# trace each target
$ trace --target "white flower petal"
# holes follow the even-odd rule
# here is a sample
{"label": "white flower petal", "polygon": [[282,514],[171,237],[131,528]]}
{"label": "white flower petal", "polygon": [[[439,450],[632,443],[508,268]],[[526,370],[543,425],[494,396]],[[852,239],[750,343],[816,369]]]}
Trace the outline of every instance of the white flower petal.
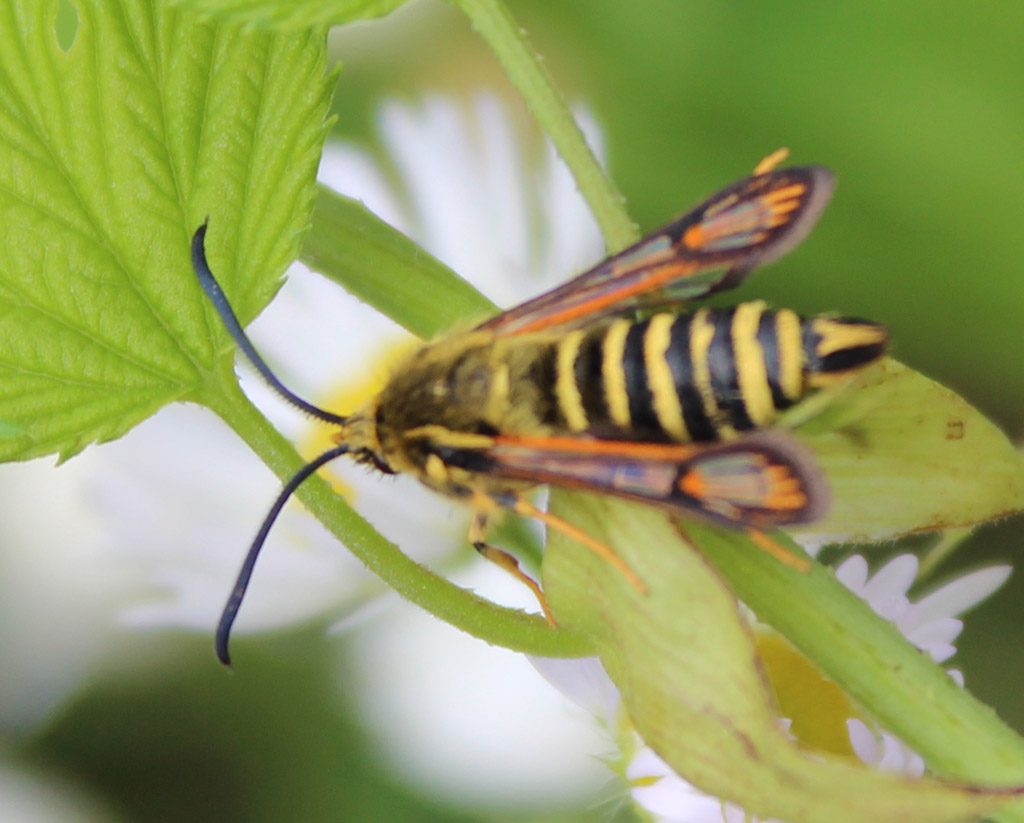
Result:
{"label": "white flower petal", "polygon": [[854,752],[860,760],[869,765],[875,765],[881,758],[881,745],[879,740],[864,722],[857,718],[851,718],[846,721],[850,743]]}
{"label": "white flower petal", "polygon": [[955,645],[951,644],[933,643],[922,649],[937,663],[942,663],[955,655],[957,650]]}
{"label": "white flower petal", "polygon": [[108,554],[101,525],[79,491],[97,468],[97,450],[90,450],[55,471],[50,458],[0,466],[0,486],[7,515],[1,525],[4,550],[0,554],[0,580],[4,586],[0,604],[0,665],[3,699],[0,703],[0,725],[11,738],[30,732],[73,693],[117,646],[115,613],[120,603],[138,591],[141,582]]}
{"label": "white flower petal", "polygon": [[627,769],[626,775],[631,784],[630,794],[635,802],[655,817],[658,823],[756,823],[757,819],[749,816],[740,808],[700,791],[674,773],[668,765],[649,748],[644,747],[639,750]]}
{"label": "white flower petal", "polygon": [[914,609],[917,620],[922,623],[943,617],[954,617],[962,614],[985,600],[1001,587],[1011,574],[1012,567],[1008,565],[997,565],[972,572],[959,577],[932,591],[916,603]]}
{"label": "white flower petal", "polygon": [[[464,807],[475,802],[536,807],[565,803],[596,791],[608,777],[600,758],[608,753],[608,739],[589,718],[582,719],[568,711],[567,701],[537,674],[523,655],[487,644],[455,630],[425,612],[403,603],[350,635],[348,647],[355,660],[345,671],[345,692],[357,705],[357,714],[371,730],[394,772],[432,794],[441,796]],[[495,565],[481,562],[459,571],[454,580],[493,600],[535,610],[536,604],[527,588]],[[528,798],[523,795],[523,786],[529,786]]]}
{"label": "white flower petal", "polygon": [[[539,204],[545,229],[540,246],[538,270],[549,279],[548,286],[563,280],[600,260],[603,244],[598,227],[579,191],[574,179],[551,143],[545,143],[543,167],[538,175],[544,186],[540,193]],[[600,159],[602,152],[602,140],[595,136],[596,124],[585,128],[589,142]],[[594,123],[592,117],[583,116],[584,122]]]}
{"label": "white flower petal", "polygon": [[[124,620],[133,625],[170,626],[212,631],[249,543],[280,485],[277,480],[243,444],[227,435],[224,425],[209,412],[192,406],[171,406],[144,422],[129,436],[107,446],[98,455],[100,466],[87,490],[94,511],[106,522],[110,550],[125,566],[147,576],[161,593],[144,603],[136,602],[123,613]],[[237,627],[242,633],[305,619],[337,605],[365,575],[359,563],[297,505],[286,507],[265,546]]]}
{"label": "white flower petal", "polygon": [[[531,248],[530,216],[535,205],[528,200],[527,185],[529,171],[524,160],[522,147],[516,139],[507,111],[496,98],[490,95],[478,95],[474,101],[475,120],[480,133],[478,148],[481,174],[477,184],[485,194],[486,212],[493,221],[490,234],[494,244],[490,254],[501,269],[514,275],[524,262],[524,251]],[[522,284],[508,278],[502,293],[494,293],[494,299],[502,303],[523,299]]]}
{"label": "white flower petal", "polygon": [[853,555],[840,564],[835,570],[835,578],[851,591],[863,599],[863,594],[867,583],[868,567],[866,559],[859,555]]}
{"label": "white flower petal", "polygon": [[875,731],[860,719],[848,719],[847,724],[850,742],[855,754],[866,764],[884,772],[898,774],[917,779],[924,773],[924,760],[893,735],[883,731]]}
{"label": "white flower petal", "polygon": [[347,193],[361,201],[367,208],[383,220],[403,232],[409,234],[409,219],[400,201],[377,163],[367,151],[348,144],[328,140],[324,147],[317,175],[319,181],[338,192]]}
{"label": "white flower petal", "polygon": [[906,554],[895,557],[872,575],[865,588],[864,598],[876,613],[889,620],[896,620],[907,610],[909,603],[906,598],[906,594],[913,583],[918,569],[918,561],[915,555]]}
{"label": "white flower petal", "polygon": [[[395,347],[412,342],[412,336],[387,317],[375,311],[325,278],[297,264],[291,267],[288,279],[272,303],[249,327],[248,332],[255,345],[283,382],[294,392],[314,404],[333,406],[333,394],[340,385],[356,385],[383,373],[385,368],[372,356],[388,346]],[[283,401],[241,360],[242,387],[257,406],[265,411],[282,431],[294,438],[309,434],[313,426],[309,418]],[[354,409],[331,409],[343,413]]]}
{"label": "white flower petal", "polygon": [[488,239],[492,226],[488,224],[488,215],[481,201],[481,187],[476,183],[481,170],[469,138],[461,109],[448,99],[436,96],[428,98],[418,109],[396,103],[383,105],[379,118],[382,139],[407,188],[416,219],[413,228],[413,237],[427,245],[432,253],[455,270],[465,275],[472,274],[476,264],[493,255],[493,247]]}
{"label": "white flower petal", "polygon": [[549,658],[530,656],[529,660],[537,671],[553,686],[572,701],[592,714],[608,729],[614,729],[620,703],[620,693],[608,676],[598,658],[594,657],[571,659]]}
{"label": "white flower petal", "polygon": [[903,631],[907,639],[920,649],[930,654],[935,662],[941,662],[956,653],[953,642],[963,629],[963,622],[955,618],[941,618],[922,625],[913,627],[910,631]]}

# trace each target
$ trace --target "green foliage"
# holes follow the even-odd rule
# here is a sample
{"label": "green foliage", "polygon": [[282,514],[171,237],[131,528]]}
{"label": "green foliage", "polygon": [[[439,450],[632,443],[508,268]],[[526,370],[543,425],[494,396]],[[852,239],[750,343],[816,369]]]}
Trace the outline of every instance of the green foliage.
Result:
{"label": "green foliage", "polygon": [[57,41],[51,4],[29,0],[0,2],[0,157],[0,303],[4,332],[0,369],[0,458],[20,459],[57,452],[65,459],[91,442],[116,438],[167,402],[197,395],[226,339],[205,308],[189,266],[190,233],[209,215],[211,222],[211,256],[242,318],[250,319],[274,293],[283,267],[294,257],[313,203],[313,178],[323,136],[330,88],[324,77],[324,39],[317,34],[275,35],[200,22],[194,14],[141,0],[85,0],[77,5],[77,29]]}
{"label": "green foliage", "polygon": [[[558,623],[592,639],[608,673],[619,688],[628,717],[645,741],[677,772],[706,792],[738,803],[751,814],[793,821],[832,823],[917,823],[974,819],[1005,805],[1017,790],[899,777],[804,750],[780,731],[771,693],[734,593],[694,547],[729,546],[732,552],[762,554],[743,534],[700,527],[677,529],[665,515],[647,508],[588,496],[556,493],[551,504],[591,534],[613,546],[646,583],[649,591],[638,594],[615,568],[572,540],[550,534],[544,565],[545,590]],[[971,751],[985,752],[1001,725],[897,633],[821,569],[811,574],[787,568],[768,556],[775,573],[832,597],[823,622],[838,604],[846,608],[843,632],[830,632],[832,656],[843,657],[849,644],[868,646],[857,658],[861,677],[901,681],[895,697],[905,714],[902,730],[936,722],[927,732],[964,771],[972,768]],[[1009,734],[1010,743],[999,752],[1009,774],[1020,774],[1024,747]],[[968,729],[957,704],[973,705],[972,722],[980,716],[988,720]],[[912,709],[922,693],[935,705],[927,716]],[[941,729],[961,725],[960,733],[943,741]],[[777,609],[785,609],[790,594],[775,592]],[[994,780],[993,772],[985,772],[986,783]]]}
{"label": "green foliage", "polygon": [[285,29],[302,29],[312,27],[335,25],[383,16],[403,4],[406,0],[174,0],[181,5],[192,8],[224,20]]}

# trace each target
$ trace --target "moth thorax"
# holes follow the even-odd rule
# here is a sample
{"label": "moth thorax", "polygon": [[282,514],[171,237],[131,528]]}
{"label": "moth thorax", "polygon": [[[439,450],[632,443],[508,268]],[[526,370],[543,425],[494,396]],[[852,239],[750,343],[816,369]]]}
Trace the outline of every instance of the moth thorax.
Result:
{"label": "moth thorax", "polygon": [[461,432],[479,432],[490,428],[490,411],[497,403],[495,394],[507,394],[507,374],[492,360],[488,346],[457,346],[454,340],[426,348],[396,373],[380,394],[376,421],[383,440],[389,430],[399,433],[424,426],[438,426]]}

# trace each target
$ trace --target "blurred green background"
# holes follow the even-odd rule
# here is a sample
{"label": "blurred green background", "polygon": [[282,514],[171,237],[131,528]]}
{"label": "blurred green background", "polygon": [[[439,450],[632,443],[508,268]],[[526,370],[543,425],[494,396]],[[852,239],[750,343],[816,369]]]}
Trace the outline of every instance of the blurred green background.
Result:
{"label": "blurred green background", "polygon": [[[818,162],[834,168],[840,182],[833,203],[809,240],[778,266],[750,278],[736,297],[757,296],[804,311],[838,310],[888,323],[897,357],[959,392],[1019,440],[1024,433],[1024,230],[1024,56],[1024,6],[1018,3],[891,2],[825,3],[802,0],[718,3],[677,0],[514,0],[510,4],[567,96],[589,104],[605,130],[610,168],[641,228],[650,230],[714,190],[748,173],[762,156],[788,145],[795,163]],[[324,639],[316,629],[239,643],[249,660],[244,677],[225,677],[212,661],[207,638],[149,634],[137,643],[148,664],[143,675],[119,669],[102,673],[29,739],[7,740],[10,756],[74,783],[113,810],[115,819],[149,821],[607,820],[617,807],[580,797],[579,810],[551,816],[525,799],[517,808],[458,807],[398,783],[337,693],[347,674],[335,661],[345,639]],[[456,11],[437,0],[419,0],[392,17],[332,34],[332,51],[344,65],[335,97],[338,136],[366,139],[382,97],[410,99],[442,90],[467,97],[488,88],[516,100],[493,59]],[[1024,729],[1023,574],[968,619],[956,661],[971,689],[1018,729]],[[1024,538],[1024,521],[1016,518],[978,531],[939,573],[1017,557]]]}

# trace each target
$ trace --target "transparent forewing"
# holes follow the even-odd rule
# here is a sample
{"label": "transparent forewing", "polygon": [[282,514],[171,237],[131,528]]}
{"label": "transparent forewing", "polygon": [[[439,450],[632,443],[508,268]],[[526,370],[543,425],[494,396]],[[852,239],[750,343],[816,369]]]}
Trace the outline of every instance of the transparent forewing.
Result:
{"label": "transparent forewing", "polygon": [[736,286],[753,267],[773,261],[789,251],[808,234],[827,204],[835,184],[832,173],[824,167],[809,166],[767,171],[738,182],[717,193],[686,214],[563,285],[492,318],[479,327],[505,336],[554,327],[579,325],[606,315],[628,312],[640,306],[695,299]]}
{"label": "transparent forewing", "polygon": [[548,484],[565,488],[589,490],[640,501],[682,513],[695,513],[732,526],[766,529],[811,522],[823,516],[830,500],[827,485],[811,456],[790,437],[778,432],[762,433],[723,444],[686,445],[625,442],[569,437],[495,437],[493,446],[483,450],[450,450],[442,457],[447,463],[492,477]]}

